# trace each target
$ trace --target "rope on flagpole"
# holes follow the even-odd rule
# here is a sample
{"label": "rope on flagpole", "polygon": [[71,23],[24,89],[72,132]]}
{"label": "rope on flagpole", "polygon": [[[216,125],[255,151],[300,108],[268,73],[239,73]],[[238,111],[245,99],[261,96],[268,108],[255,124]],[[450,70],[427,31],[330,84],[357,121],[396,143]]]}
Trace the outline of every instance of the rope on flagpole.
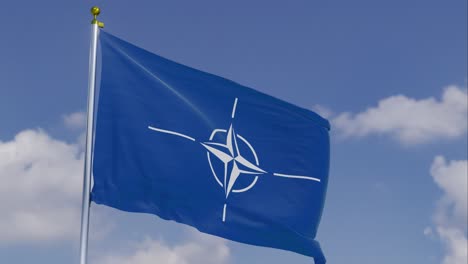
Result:
{"label": "rope on flagpole", "polygon": [[94,137],[94,119],[95,97],[97,53],[97,45],[99,32],[99,28],[104,27],[104,23],[97,20],[97,17],[100,13],[100,8],[95,6],[91,8],[91,13],[93,16],[93,20],[91,21],[92,27],[89,63],[88,97],[87,118],[87,123],[86,146],[84,168],[83,193],[81,223],[80,248],[80,264],[86,264],[87,262],[88,241],[90,210],[90,202],[92,163],[92,157]]}

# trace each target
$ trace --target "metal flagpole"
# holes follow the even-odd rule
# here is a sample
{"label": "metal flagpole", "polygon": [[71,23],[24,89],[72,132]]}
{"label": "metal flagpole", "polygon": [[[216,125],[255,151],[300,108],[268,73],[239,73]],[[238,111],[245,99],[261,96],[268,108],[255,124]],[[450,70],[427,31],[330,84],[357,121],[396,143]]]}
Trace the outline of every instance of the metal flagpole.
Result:
{"label": "metal flagpole", "polygon": [[88,99],[87,114],[87,124],[86,145],[84,169],[83,194],[82,206],[81,225],[80,252],[80,264],[87,264],[87,259],[88,237],[89,229],[90,201],[91,182],[92,164],[92,159],[94,123],[95,88],[96,82],[97,47],[97,44],[99,32],[99,28],[104,26],[103,22],[98,22],[97,17],[100,13],[100,9],[97,7],[92,7],[91,12],[93,16],[92,25],[91,41],[89,63]]}

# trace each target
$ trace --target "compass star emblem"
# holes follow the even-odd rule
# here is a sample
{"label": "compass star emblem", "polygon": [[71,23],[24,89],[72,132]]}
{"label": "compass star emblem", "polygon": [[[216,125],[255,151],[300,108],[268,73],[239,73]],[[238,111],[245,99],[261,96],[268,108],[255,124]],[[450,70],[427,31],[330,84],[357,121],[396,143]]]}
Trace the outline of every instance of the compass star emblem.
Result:
{"label": "compass star emblem", "polygon": [[[221,186],[225,188],[226,200],[229,196],[229,195],[233,189],[234,185],[241,174],[259,175],[267,172],[260,168],[256,165],[249,161],[241,155],[237,142],[237,136],[235,132],[232,123],[227,133],[226,143],[225,144],[213,142],[207,142],[201,143],[209,152],[215,156],[224,163],[224,184]],[[217,177],[213,169],[212,170],[216,177]]]}
{"label": "compass star emblem", "polygon": [[[253,188],[257,181],[259,176],[265,174],[270,174],[260,167],[258,158],[255,150],[249,142],[243,137],[235,132],[232,121],[228,130],[222,129],[215,129],[212,133],[208,141],[200,143],[207,151],[208,162],[214,177],[220,186],[224,188],[225,196],[226,201],[232,192],[239,193],[245,192]],[[148,129],[158,132],[173,135],[187,139],[194,142],[198,142],[195,138],[178,132],[163,129],[148,125]],[[321,182],[320,179],[308,176],[279,173],[271,173],[272,176]],[[240,189],[236,189],[235,185],[242,175],[248,175],[255,176],[252,182],[247,187]],[[213,156],[223,163],[224,170],[223,177],[220,179],[213,166],[211,156]],[[240,152],[239,141],[248,146],[242,151],[250,150],[250,156],[254,157],[254,161],[247,159],[245,154]],[[225,139],[222,143],[213,141],[214,137],[218,133],[225,133]],[[238,98],[235,98],[231,118],[234,120]],[[227,204],[225,202],[222,215],[222,222],[226,221]]]}

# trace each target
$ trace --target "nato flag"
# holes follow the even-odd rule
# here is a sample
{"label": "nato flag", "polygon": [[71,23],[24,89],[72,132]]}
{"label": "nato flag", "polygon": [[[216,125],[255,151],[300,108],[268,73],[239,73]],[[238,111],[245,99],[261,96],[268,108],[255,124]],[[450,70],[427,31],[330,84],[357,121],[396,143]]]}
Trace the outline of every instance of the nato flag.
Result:
{"label": "nato flag", "polygon": [[168,60],[137,47],[105,32],[101,32],[100,39],[102,58],[101,82],[98,95],[93,162],[94,185],[91,196],[94,202],[130,212],[148,213],[194,227],[202,232],[247,244],[288,250],[313,257],[318,264],[326,263],[319,244],[315,239],[323,209],[328,180],[329,162],[329,122],[315,113],[230,81]]}

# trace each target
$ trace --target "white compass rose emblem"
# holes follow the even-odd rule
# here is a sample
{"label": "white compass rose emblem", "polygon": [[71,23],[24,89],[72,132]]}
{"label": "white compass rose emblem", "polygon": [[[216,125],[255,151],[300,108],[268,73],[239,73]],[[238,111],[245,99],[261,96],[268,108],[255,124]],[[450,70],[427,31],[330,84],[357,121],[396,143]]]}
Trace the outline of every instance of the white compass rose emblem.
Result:
{"label": "white compass rose emblem", "polygon": [[[207,157],[210,169],[217,183],[224,189],[226,202],[231,193],[240,193],[245,192],[253,188],[257,182],[260,175],[269,173],[260,167],[259,160],[256,152],[252,145],[243,137],[239,134],[236,134],[232,121],[229,129],[216,129],[212,132],[209,141],[199,143],[207,150]],[[184,134],[151,126],[148,126],[149,129],[154,131],[178,136],[192,141],[197,142],[194,138]],[[271,173],[273,176],[314,181],[319,182],[322,181],[317,178],[306,176],[278,173]],[[236,183],[242,175],[249,175],[254,176],[252,182],[246,187],[236,189]],[[222,173],[216,171],[213,165],[213,158],[218,159],[223,165],[224,169]],[[253,160],[248,160],[245,154],[241,153],[239,143],[245,145],[242,151],[250,151],[248,157],[253,157]],[[231,118],[234,119],[238,102],[238,98],[236,98],[233,106]],[[224,134],[224,138],[223,142],[217,142],[213,141],[217,134]],[[227,204],[225,203],[223,208],[222,221],[226,221]]]}
{"label": "white compass rose emblem", "polygon": [[[236,189],[234,188],[236,181],[241,174],[245,174],[258,175],[266,173],[263,169],[259,168],[259,162],[255,151],[249,142],[241,136],[235,133],[233,126],[231,125],[228,131],[219,129],[213,131],[212,135],[209,142],[200,143],[208,150],[207,154],[210,167],[215,178],[219,185],[224,188],[227,199],[231,192],[239,193],[247,191],[253,187],[258,179],[257,175],[250,185],[242,189]],[[241,155],[238,145],[238,140],[239,140],[246,144],[255,158],[255,164],[249,161]],[[216,173],[212,165],[211,154],[216,157],[224,163],[224,177],[220,179],[220,178]],[[223,131],[227,135],[225,144],[221,143],[211,142],[215,134]]]}

